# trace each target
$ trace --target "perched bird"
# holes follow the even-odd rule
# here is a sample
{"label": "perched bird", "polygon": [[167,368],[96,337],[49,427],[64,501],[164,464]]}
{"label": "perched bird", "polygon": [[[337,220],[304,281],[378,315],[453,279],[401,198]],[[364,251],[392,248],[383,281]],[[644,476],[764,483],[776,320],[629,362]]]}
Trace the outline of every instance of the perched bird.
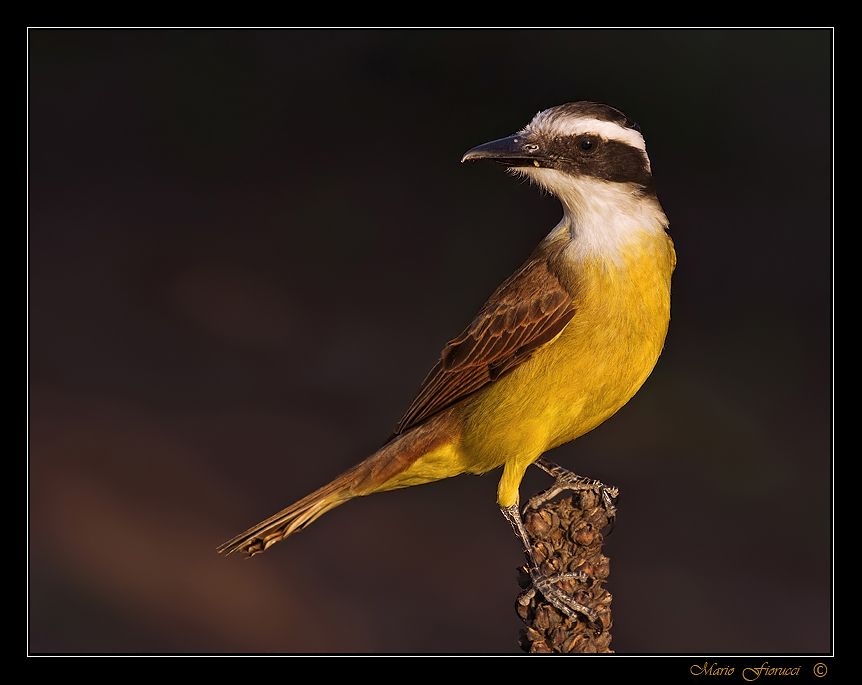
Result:
{"label": "perched bird", "polygon": [[529,502],[532,507],[564,490],[594,489],[612,514],[617,490],[578,476],[542,458],[544,452],[589,432],[617,412],[644,383],[661,353],[669,324],[671,275],[677,262],[666,219],[655,193],[650,163],[639,127],[613,106],[579,101],[541,111],[517,134],[475,147],[461,161],[493,160],[526,177],[561,200],[564,215],[521,267],[495,290],[467,328],[445,346],[387,443],[368,458],[309,495],[223,544],[218,552],[256,554],[305,527],[325,513],[355,497],[427,483],[465,473],[480,474],[502,467],[496,502],[526,548],[534,587],[569,617],[580,613],[595,621],[595,614],[558,588],[562,576],[544,577],[537,566],[519,512],[519,486],[526,469],[533,463],[556,479],[551,489]]}

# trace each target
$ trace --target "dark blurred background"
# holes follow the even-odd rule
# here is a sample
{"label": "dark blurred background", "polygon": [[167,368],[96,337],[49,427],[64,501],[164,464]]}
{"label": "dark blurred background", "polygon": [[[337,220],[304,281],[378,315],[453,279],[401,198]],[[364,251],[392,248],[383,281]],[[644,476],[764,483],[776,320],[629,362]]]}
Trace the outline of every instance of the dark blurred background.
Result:
{"label": "dark blurred background", "polygon": [[[492,166],[459,166],[460,155],[472,145],[516,131],[539,109],[580,98],[608,102],[642,125],[680,261],[673,282],[673,318],[665,353],[641,393],[610,422],[552,455],[566,466],[622,487],[620,520],[606,547],[612,559],[616,649],[621,652],[810,652],[830,649],[831,509],[831,35],[824,31],[35,31],[29,33],[30,650],[37,651],[517,651],[516,580],[520,549],[495,504],[497,474],[461,478],[354,501],[252,562],[217,557],[216,544],[311,490],[373,451],[388,434],[447,339],[457,334],[487,296],[560,218],[559,205]],[[530,495],[548,482],[534,473],[521,491]]]}

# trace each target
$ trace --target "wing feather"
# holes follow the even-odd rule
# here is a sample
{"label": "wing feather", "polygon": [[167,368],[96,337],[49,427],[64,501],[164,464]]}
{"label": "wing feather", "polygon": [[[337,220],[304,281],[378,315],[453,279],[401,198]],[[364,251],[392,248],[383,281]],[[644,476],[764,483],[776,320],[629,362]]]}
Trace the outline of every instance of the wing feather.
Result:
{"label": "wing feather", "polygon": [[492,382],[528,359],[536,349],[552,340],[564,329],[575,313],[573,298],[556,276],[552,263],[552,255],[538,251],[524,265],[495,291],[468,327],[444,347],[439,360],[426,377],[415,398],[396,426],[396,434],[406,431]]}

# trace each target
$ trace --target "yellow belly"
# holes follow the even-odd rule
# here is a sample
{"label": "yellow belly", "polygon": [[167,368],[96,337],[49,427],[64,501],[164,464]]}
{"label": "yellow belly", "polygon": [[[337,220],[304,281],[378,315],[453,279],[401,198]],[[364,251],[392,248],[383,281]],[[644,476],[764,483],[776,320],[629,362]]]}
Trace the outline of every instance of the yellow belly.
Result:
{"label": "yellow belly", "polygon": [[637,392],[652,370],[662,350],[670,317],[670,280],[674,259],[671,242],[663,238],[634,245],[624,262],[616,266],[601,262],[585,263],[579,269],[575,316],[563,332],[519,367],[465,404],[464,427],[459,450],[469,472],[482,473],[506,464],[498,495],[502,506],[509,506],[518,500],[517,488],[526,467],[549,449],[573,440],[598,426],[616,412]]}
{"label": "yellow belly", "polygon": [[646,238],[631,246],[625,259],[616,265],[601,261],[581,263],[577,270],[574,318],[556,339],[536,351],[530,359],[465,401],[459,410],[462,427],[458,441],[429,453],[404,472],[389,487],[402,487],[468,472],[481,473],[505,466],[497,496],[500,506],[510,506],[518,501],[518,486],[526,468],[544,452],[587,433],[613,415],[635,394],[652,370],[662,350],[670,318],[670,281],[675,259],[670,239],[663,236]]}

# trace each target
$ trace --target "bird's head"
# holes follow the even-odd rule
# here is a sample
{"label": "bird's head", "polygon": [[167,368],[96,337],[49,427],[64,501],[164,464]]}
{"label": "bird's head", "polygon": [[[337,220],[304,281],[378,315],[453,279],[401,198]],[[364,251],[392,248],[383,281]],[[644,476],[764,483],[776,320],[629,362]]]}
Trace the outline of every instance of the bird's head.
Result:
{"label": "bird's head", "polygon": [[567,195],[589,185],[619,184],[629,190],[652,193],[652,173],[643,138],[637,125],[618,110],[607,105],[583,101],[556,106],[538,113],[529,124],[516,134],[475,147],[463,155],[462,162],[487,159],[503,164],[516,173],[524,175],[565,201]]}

